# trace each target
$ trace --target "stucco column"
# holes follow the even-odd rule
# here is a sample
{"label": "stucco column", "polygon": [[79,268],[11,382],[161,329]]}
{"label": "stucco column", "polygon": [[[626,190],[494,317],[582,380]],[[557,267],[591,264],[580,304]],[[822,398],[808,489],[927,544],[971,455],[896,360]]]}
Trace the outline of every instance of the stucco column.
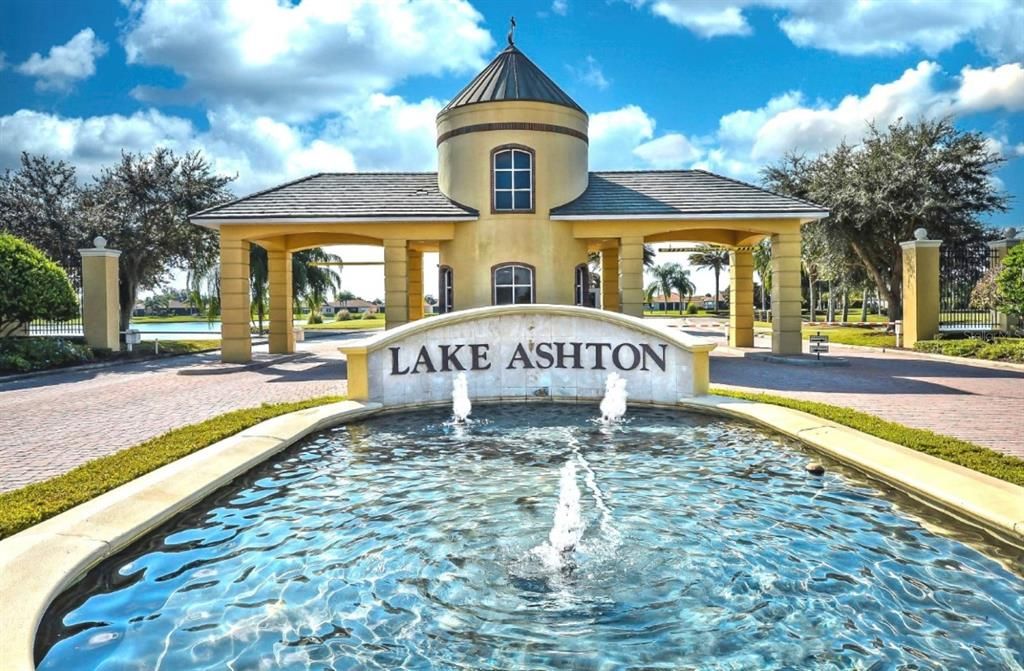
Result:
{"label": "stucco column", "polygon": [[95,248],[78,250],[82,257],[82,319],[84,336],[88,345],[93,348],[118,351],[120,347],[119,326],[119,261],[120,251],[106,248],[106,240],[99,236],[94,239]]}
{"label": "stucco column", "polygon": [[930,340],[938,331],[940,305],[939,298],[939,253],[942,240],[927,240],[927,231],[922,228],[914,230],[915,240],[900,243],[902,251],[903,335],[903,346],[911,349],[918,340]]}
{"label": "stucco column", "polygon": [[620,238],[619,257],[619,285],[620,311],[625,314],[642,318],[644,297],[643,284],[643,237],[634,236]]}
{"label": "stucco column", "polygon": [[408,320],[413,321],[422,319],[424,315],[423,270],[423,252],[409,249],[407,253],[408,293]]}
{"label": "stucco column", "polygon": [[[1002,261],[1013,247],[1024,242],[1024,238],[1019,233],[1019,237],[989,242],[988,247],[994,252],[990,259],[993,270],[998,270],[1002,263]],[[1006,332],[1016,327],[1020,319],[1017,315],[1009,315],[1003,312],[997,312],[999,330]]]}
{"label": "stucco column", "polygon": [[601,306],[603,310],[618,312],[620,308],[619,301],[619,261],[617,248],[605,249],[600,252],[601,264]]}
{"label": "stucco column", "polygon": [[233,236],[228,226],[222,226],[220,244],[222,361],[229,363],[245,363],[251,360],[250,307],[250,289],[249,266],[250,244]]}
{"label": "stucco column", "polygon": [[269,353],[288,354],[295,352],[295,337],[293,327],[293,284],[292,253],[288,251],[268,251],[269,312],[270,316]]}
{"label": "stucco column", "polygon": [[752,347],[754,343],[753,319],[753,258],[752,251],[748,250],[730,251],[730,300],[729,345],[733,347]]}
{"label": "stucco column", "polygon": [[404,324],[408,322],[409,313],[408,306],[408,262],[407,241],[403,239],[388,239],[383,241],[385,256],[385,288],[386,328],[391,329]]}
{"label": "stucco column", "polygon": [[772,251],[772,350],[773,354],[789,355],[800,354],[802,350],[802,338],[801,334],[802,320],[801,312],[802,304],[801,279],[801,235],[798,227],[794,233],[773,234],[771,239]]}

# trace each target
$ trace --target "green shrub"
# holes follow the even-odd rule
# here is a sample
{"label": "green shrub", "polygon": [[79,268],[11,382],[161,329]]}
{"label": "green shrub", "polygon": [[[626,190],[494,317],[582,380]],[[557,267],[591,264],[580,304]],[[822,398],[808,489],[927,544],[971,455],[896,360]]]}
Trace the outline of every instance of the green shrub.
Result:
{"label": "green shrub", "polygon": [[1024,315],[1024,243],[1016,245],[1009,250],[1007,256],[1003,259],[1001,269],[996,279],[1000,307],[1003,311],[1013,314]]}
{"label": "green shrub", "polygon": [[307,324],[323,324],[323,319],[320,314],[310,314],[307,320]]}
{"label": "green shrub", "polygon": [[361,319],[364,320],[371,320],[379,318],[381,316],[377,313],[367,311],[362,314]]}
{"label": "green shrub", "polygon": [[1008,338],[998,338],[991,342],[975,338],[959,340],[942,340],[920,341],[914,344],[914,350],[951,356],[976,358],[990,360],[1024,363],[1024,339]]}
{"label": "green shrub", "polygon": [[686,310],[687,315],[694,315],[698,314],[699,309],[696,303],[688,303]]}
{"label": "green shrub", "polygon": [[6,335],[26,324],[38,319],[67,320],[76,317],[78,313],[78,300],[65,272],[36,247],[13,235],[0,232],[0,335]]}
{"label": "green shrub", "polygon": [[0,371],[10,373],[19,373],[89,362],[95,359],[93,352],[86,346],[66,339],[56,338],[30,337],[32,338],[0,338]]}
{"label": "green shrub", "polygon": [[336,314],[335,321],[347,321],[352,319],[351,313],[346,309],[342,309]]}

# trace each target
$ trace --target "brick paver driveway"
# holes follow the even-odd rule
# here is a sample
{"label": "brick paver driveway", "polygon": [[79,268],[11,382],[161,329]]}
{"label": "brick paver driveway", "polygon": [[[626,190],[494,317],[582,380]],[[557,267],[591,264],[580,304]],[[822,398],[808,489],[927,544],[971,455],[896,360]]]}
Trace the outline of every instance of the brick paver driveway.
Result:
{"label": "brick paver driveway", "polygon": [[[215,364],[217,355],[193,356],[84,372],[57,374],[18,382],[0,383],[0,492],[57,475],[88,460],[123,449],[183,424],[193,423],[230,410],[274,402],[345,393],[345,364],[337,349],[339,337],[302,342],[299,349],[313,355],[254,370],[228,370]],[[1024,373],[951,364],[898,353],[879,353],[835,347],[836,352],[851,360],[851,367],[821,368],[773,364],[743,358],[743,352],[721,349],[712,357],[711,374],[713,383],[848,406],[914,427],[930,429],[1024,457]],[[720,339],[725,335],[711,324],[683,329],[702,336]],[[188,367],[201,374],[178,374]]]}
{"label": "brick paver driveway", "polygon": [[189,356],[87,371],[63,373],[0,384],[0,491],[5,491],[57,475],[94,458],[115,452],[181,425],[194,423],[234,409],[257,406],[265,402],[290,401],[346,392],[345,363],[337,349],[340,337],[314,339],[299,345],[299,352],[309,352],[313,355],[256,369],[228,371],[218,365],[198,374],[178,374],[183,369],[196,369],[197,364],[219,361],[219,354]]}
{"label": "brick paver driveway", "polygon": [[[895,351],[882,352],[832,345],[830,353],[850,360],[849,367],[814,367],[778,364],[744,358],[744,352],[722,348],[714,352],[711,362],[711,379],[713,384],[833,404],[863,411],[906,425],[960,438],[1006,453],[1024,458],[1024,371],[963,365]],[[724,341],[725,333],[709,323],[687,322],[681,326],[687,333]],[[770,347],[770,339],[759,337],[757,344],[763,348]]]}

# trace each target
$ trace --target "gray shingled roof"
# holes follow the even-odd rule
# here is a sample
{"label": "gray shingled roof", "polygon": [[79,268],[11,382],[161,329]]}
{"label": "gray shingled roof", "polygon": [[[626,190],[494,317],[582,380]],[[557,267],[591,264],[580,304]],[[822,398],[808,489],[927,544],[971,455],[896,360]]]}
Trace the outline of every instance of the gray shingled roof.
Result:
{"label": "gray shingled roof", "polygon": [[791,216],[796,215],[823,216],[828,214],[828,209],[804,200],[784,196],[741,182],[700,170],[676,170],[671,171],[590,172],[588,187],[580,197],[551,211],[552,217],[565,216],[664,216],[733,214]]}
{"label": "gray shingled roof", "polygon": [[513,44],[504,50],[459,93],[452,100],[440,113],[458,107],[478,103],[513,100],[527,100],[545,102],[569,107],[583,112],[582,108],[574,101]]}
{"label": "gray shingled roof", "polygon": [[477,211],[453,202],[439,191],[437,173],[319,173],[189,215],[197,223],[212,223],[225,219],[245,219],[250,220],[315,218],[358,219],[362,218],[473,219],[477,217]]}

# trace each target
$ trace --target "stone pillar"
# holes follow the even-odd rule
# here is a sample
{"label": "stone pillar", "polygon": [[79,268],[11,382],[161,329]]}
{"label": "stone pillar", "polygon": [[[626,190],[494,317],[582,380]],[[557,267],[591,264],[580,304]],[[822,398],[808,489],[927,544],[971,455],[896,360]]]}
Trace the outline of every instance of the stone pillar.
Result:
{"label": "stone pillar", "polygon": [[751,249],[730,251],[730,301],[729,346],[734,347],[753,347],[754,341],[753,324],[754,320],[753,309],[753,257]]}
{"label": "stone pillar", "polygon": [[802,340],[801,329],[802,325],[801,258],[801,235],[798,228],[796,232],[773,234],[771,239],[772,253],[771,265],[772,269],[772,353],[782,355],[793,355],[802,353]]}
{"label": "stone pillar", "polygon": [[[1001,240],[989,242],[988,246],[994,253],[990,260],[994,270],[1000,268],[1002,261],[1011,249],[1018,244],[1024,243],[1024,234],[1018,234],[1017,237]],[[1020,318],[1016,315],[1009,315],[1002,312],[997,313],[999,331],[1007,332],[1012,328],[1017,328]]]}
{"label": "stone pillar", "polygon": [[385,288],[386,328],[391,329],[402,325],[408,322],[409,313],[408,306],[408,262],[407,241],[403,239],[384,240],[385,264]]}
{"label": "stone pillar", "polygon": [[940,311],[939,266],[940,240],[927,240],[927,230],[921,228],[914,230],[915,240],[901,243],[902,253],[903,339],[903,347],[912,348],[917,341],[931,339],[938,331]]}
{"label": "stone pillar", "polygon": [[644,292],[643,287],[643,237],[635,236],[621,238],[619,250],[619,285],[620,311],[625,314],[637,317],[643,317]]}
{"label": "stone pillar", "polygon": [[414,321],[424,318],[423,266],[423,251],[409,249],[407,253],[408,295],[407,303],[408,309],[408,321]]}
{"label": "stone pillar", "polygon": [[269,304],[270,319],[269,352],[276,354],[289,354],[295,352],[295,337],[293,323],[293,282],[292,253],[288,251],[277,251],[267,250],[268,266]]}
{"label": "stone pillar", "polygon": [[619,297],[619,261],[617,248],[605,249],[600,252],[601,262],[601,308],[605,310],[618,312],[620,308]]}
{"label": "stone pillar", "polygon": [[99,236],[94,239],[95,248],[78,250],[82,257],[82,319],[84,336],[87,344],[92,348],[118,351],[120,347],[120,338],[119,261],[120,251],[106,248],[106,240]]}
{"label": "stone pillar", "polygon": [[232,236],[228,226],[222,226],[220,241],[222,362],[231,363],[245,363],[251,360],[251,341],[250,324],[251,320],[250,301],[250,243]]}

